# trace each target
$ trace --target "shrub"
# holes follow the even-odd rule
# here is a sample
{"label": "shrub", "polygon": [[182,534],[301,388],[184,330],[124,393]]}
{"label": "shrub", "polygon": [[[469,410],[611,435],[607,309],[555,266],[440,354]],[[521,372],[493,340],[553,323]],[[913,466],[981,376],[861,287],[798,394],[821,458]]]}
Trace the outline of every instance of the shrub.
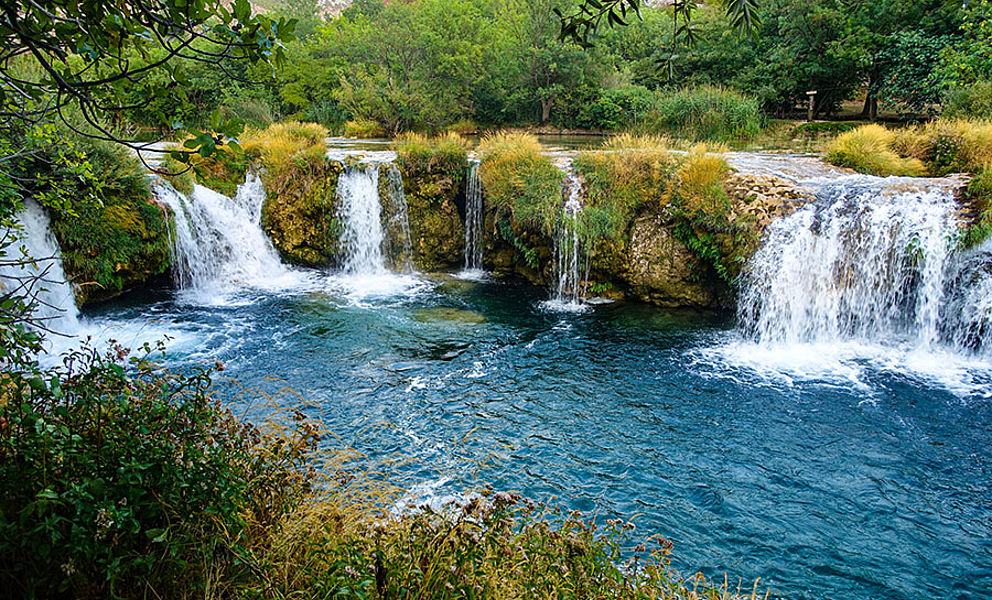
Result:
{"label": "shrub", "polygon": [[143,359],[129,366],[121,362],[127,351],[115,348],[105,356],[86,348],[66,356],[65,369],[41,373],[10,371],[0,375],[2,430],[0,449],[0,585],[25,597],[204,597],[217,582],[253,576],[248,544],[252,526],[271,525],[310,488],[304,459],[315,438],[307,429],[277,441],[254,426],[241,423],[209,397],[207,373],[183,377],[164,375]]}
{"label": "shrub", "polygon": [[397,153],[397,161],[404,171],[413,173],[438,174],[443,174],[451,176],[458,174],[463,175],[466,168],[468,149],[468,141],[457,134],[453,133],[435,137],[429,137],[414,133],[405,133],[397,137],[393,144],[393,148]]}
{"label": "shrub", "polygon": [[498,133],[484,137],[478,149],[481,161],[479,172],[486,200],[501,213],[511,215],[518,222],[527,227],[539,228],[550,235],[559,214],[562,201],[562,186],[564,175],[543,152],[543,148],[534,136],[514,133]]}
{"label": "shrub", "polygon": [[752,138],[760,132],[763,123],[758,100],[730,89],[707,86],[700,86],[665,92],[660,95],[654,109],[647,114],[639,128],[650,133],[664,132],[680,137],[698,141],[722,141]]}
{"label": "shrub", "polygon": [[825,159],[832,164],[853,169],[860,172],[881,176],[899,175],[904,176],[921,176],[925,170],[922,162],[917,159],[900,157],[893,149],[897,139],[897,134],[877,124],[870,124],[841,135],[830,144]]}
{"label": "shrub", "polygon": [[946,93],[942,116],[949,118],[974,118],[992,120],[992,80],[982,80],[967,86],[950,88]]}
{"label": "shrub", "polygon": [[642,86],[633,85],[624,87],[603,89],[595,102],[584,105],[579,114],[580,123],[583,127],[608,131],[629,129],[639,122],[655,103],[655,98],[653,92]]}
{"label": "shrub", "polygon": [[587,235],[617,239],[626,231],[631,220],[645,203],[665,204],[669,180],[681,159],[669,151],[667,139],[655,136],[636,136],[625,134],[605,141],[601,150],[581,153],[574,160],[575,169],[586,179],[586,208],[583,212],[581,221]]}
{"label": "shrub", "polygon": [[343,133],[345,137],[356,138],[376,138],[385,137],[385,133],[380,124],[372,120],[364,119],[355,119],[357,120],[348,121],[344,124]]}

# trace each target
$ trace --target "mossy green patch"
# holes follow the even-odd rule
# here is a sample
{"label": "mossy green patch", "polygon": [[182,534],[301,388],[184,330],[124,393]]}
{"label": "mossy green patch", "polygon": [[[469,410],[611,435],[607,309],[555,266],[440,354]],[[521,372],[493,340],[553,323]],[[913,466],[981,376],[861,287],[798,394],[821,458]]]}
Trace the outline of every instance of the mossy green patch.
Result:
{"label": "mossy green patch", "polygon": [[173,216],[166,207],[153,202],[144,172],[137,160],[124,149],[106,144],[92,144],[86,147],[86,155],[101,186],[90,194],[82,195],[74,201],[70,210],[52,210],[52,228],[61,246],[65,270],[77,285],[77,298],[80,303],[112,297],[127,289],[168,272],[170,266],[171,246],[169,232]]}
{"label": "mossy green patch", "polygon": [[397,165],[402,176],[407,205],[411,239],[413,247],[413,261],[419,270],[432,271],[459,266],[463,261],[464,226],[458,211],[459,201],[463,199],[467,172],[467,144],[464,139],[454,134],[431,138],[414,134],[399,137],[394,145],[397,155]]}
{"label": "mossy green patch", "polygon": [[338,178],[345,168],[340,163],[322,159],[304,163],[294,168],[291,176],[275,177],[264,171],[262,177],[267,193],[262,212],[262,226],[285,261],[305,266],[330,266],[338,259],[341,225],[337,217],[337,205],[336,198]]}

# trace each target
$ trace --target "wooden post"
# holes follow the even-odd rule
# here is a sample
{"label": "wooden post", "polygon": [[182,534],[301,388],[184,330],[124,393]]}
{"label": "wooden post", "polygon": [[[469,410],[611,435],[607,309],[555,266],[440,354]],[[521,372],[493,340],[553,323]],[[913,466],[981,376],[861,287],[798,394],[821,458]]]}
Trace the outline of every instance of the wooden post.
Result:
{"label": "wooden post", "polygon": [[813,122],[815,115],[815,99],[817,92],[816,90],[807,91],[807,95],[809,99],[808,106],[808,122]]}

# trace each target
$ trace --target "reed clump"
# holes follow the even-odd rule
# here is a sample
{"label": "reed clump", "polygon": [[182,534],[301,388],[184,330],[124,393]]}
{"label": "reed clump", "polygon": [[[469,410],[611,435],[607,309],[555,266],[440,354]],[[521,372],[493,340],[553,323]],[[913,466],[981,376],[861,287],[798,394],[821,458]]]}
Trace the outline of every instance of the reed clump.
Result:
{"label": "reed clump", "polygon": [[684,88],[661,93],[656,100],[654,108],[647,113],[639,126],[641,130],[654,133],[661,132],[685,139],[697,141],[727,141],[753,138],[762,130],[763,120],[758,99],[732,89],[712,86],[700,86]]}

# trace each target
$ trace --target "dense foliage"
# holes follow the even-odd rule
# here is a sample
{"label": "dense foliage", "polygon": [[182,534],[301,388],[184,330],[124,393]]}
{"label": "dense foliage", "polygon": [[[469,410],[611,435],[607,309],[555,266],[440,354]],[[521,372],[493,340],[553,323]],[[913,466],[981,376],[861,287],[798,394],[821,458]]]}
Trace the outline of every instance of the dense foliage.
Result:
{"label": "dense foliage", "polygon": [[[472,131],[478,127],[537,124],[569,129],[624,130],[636,127],[647,133],[679,130],[673,112],[684,122],[686,108],[706,97],[707,107],[718,106],[732,123],[728,131],[690,132],[697,140],[752,136],[761,123],[756,108],[773,115],[802,114],[809,89],[817,90],[817,115],[837,112],[845,101],[866,97],[863,115],[872,117],[879,107],[905,114],[934,113],[953,89],[992,79],[992,63],[983,58],[987,53],[989,2],[954,3],[896,0],[850,5],[839,0],[766,0],[751,7],[753,35],[739,36],[728,14],[713,2],[692,10],[693,43],[686,47],[679,14],[671,8],[640,6],[640,17],[627,18],[628,27],[602,28],[586,51],[560,38],[561,22],[553,10],[572,15],[579,3],[573,0],[421,0],[413,3],[358,0],[340,16],[324,21],[306,12],[307,3],[273,12],[309,23],[300,39],[287,45],[285,67],[273,76],[265,67],[239,63],[229,68],[241,79],[265,82],[258,86],[217,79],[222,75],[208,65],[186,61],[182,66],[189,97],[171,100],[170,110],[203,117],[214,110],[264,126],[280,118],[311,120],[354,136],[393,135],[403,131]],[[723,87],[722,95],[706,88],[682,93],[681,88],[709,85]],[[141,112],[129,116],[148,125],[156,125]],[[744,91],[745,99],[736,98],[731,89]]]}

